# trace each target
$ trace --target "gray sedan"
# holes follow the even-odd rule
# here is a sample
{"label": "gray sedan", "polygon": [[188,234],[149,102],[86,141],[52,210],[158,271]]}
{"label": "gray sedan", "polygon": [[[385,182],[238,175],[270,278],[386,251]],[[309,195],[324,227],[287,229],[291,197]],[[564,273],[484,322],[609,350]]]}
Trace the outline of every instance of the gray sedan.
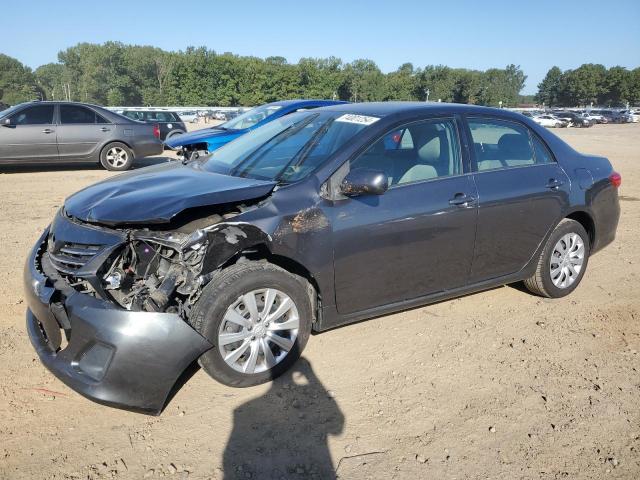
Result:
{"label": "gray sedan", "polygon": [[20,104],[0,112],[0,164],[52,163],[61,162],[98,162],[108,170],[121,171],[129,169],[133,163],[134,159],[163,153],[158,126],[135,121],[95,105],[70,102],[29,102]]}

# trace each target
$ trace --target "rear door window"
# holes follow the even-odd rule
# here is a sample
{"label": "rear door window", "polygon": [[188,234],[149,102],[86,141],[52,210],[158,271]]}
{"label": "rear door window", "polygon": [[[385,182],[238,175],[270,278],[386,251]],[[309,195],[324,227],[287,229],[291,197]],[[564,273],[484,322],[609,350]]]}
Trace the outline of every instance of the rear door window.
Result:
{"label": "rear door window", "polygon": [[10,119],[12,124],[17,125],[32,125],[51,124],[53,123],[54,105],[39,105],[26,108],[13,115]]}
{"label": "rear door window", "polygon": [[93,124],[97,123],[97,116],[95,112],[88,108],[76,105],[60,105],[60,120],[63,125],[67,124]]}
{"label": "rear door window", "polygon": [[493,119],[469,119],[468,124],[471,132],[478,171],[482,171],[534,165],[538,163],[547,163],[549,156],[540,155],[540,161],[537,161],[532,144],[529,130],[524,126],[517,123]]}

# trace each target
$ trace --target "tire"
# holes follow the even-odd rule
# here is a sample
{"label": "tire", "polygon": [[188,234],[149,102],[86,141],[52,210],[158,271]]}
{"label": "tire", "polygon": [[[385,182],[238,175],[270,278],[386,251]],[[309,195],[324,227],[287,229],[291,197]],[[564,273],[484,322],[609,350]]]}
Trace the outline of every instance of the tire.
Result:
{"label": "tire", "polygon": [[[192,312],[191,324],[215,346],[200,357],[199,364],[214,379],[228,386],[237,387],[248,387],[268,382],[285,372],[300,356],[309,338],[315,314],[315,292],[309,283],[304,279],[268,262],[243,261],[223,270],[211,280],[204,289]],[[287,297],[294,305],[280,317],[270,317],[264,313],[264,302],[268,298],[273,298],[274,292],[281,294],[272,303],[271,313],[276,315],[280,308],[290,304],[283,299]],[[244,306],[248,297],[254,298],[260,319],[252,323],[251,307]],[[297,330],[277,330],[274,325],[293,324],[298,317]],[[278,343],[286,341],[289,350],[280,347]],[[238,324],[238,312],[241,316],[241,322],[249,325]],[[272,339],[276,335],[280,337],[277,344]],[[271,354],[268,361],[266,348]],[[233,343],[230,338],[238,338]]]}
{"label": "tire", "polygon": [[[576,289],[585,273],[588,263],[590,251],[590,240],[587,232],[581,224],[573,220],[564,218],[557,226],[549,237],[543,249],[538,261],[535,274],[523,282],[529,291],[540,296],[551,298],[560,298],[569,294]],[[566,251],[567,263],[561,263],[562,255],[557,247],[563,245],[568,247]],[[579,252],[583,252],[579,272],[575,272],[579,258]],[[552,270],[552,263],[556,266]],[[579,241],[574,238],[578,236]]]}
{"label": "tire", "polygon": [[128,170],[132,166],[134,159],[134,154],[128,146],[120,142],[113,142],[106,145],[102,150],[100,154],[100,162],[103,167],[110,171],[123,171]]}

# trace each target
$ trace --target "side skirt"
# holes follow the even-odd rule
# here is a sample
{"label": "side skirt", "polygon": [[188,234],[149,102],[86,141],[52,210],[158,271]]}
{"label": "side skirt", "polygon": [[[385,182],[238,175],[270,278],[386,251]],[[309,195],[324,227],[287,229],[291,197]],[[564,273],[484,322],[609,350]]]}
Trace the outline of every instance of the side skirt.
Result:
{"label": "side skirt", "polygon": [[408,300],[385,305],[347,315],[342,315],[338,314],[335,306],[325,307],[323,309],[320,322],[316,325],[315,331],[319,332],[362,321],[418,307],[436,303],[443,301],[486,290],[496,287],[521,281],[529,277],[531,274],[528,268],[517,273],[480,282],[455,289],[438,292]]}

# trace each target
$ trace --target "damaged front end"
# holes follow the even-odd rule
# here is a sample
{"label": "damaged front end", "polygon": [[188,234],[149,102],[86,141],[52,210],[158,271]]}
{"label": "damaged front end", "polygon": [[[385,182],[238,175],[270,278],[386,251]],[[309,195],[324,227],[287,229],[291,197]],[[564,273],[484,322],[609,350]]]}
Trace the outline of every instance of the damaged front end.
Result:
{"label": "damaged front end", "polygon": [[25,287],[28,305],[27,321],[30,338],[43,363],[64,382],[80,393],[96,401],[118,407],[155,414],[159,414],[176,381],[186,368],[213,345],[190,325],[190,314],[204,287],[223,263],[245,246],[260,240],[263,235],[255,226],[234,224],[231,219],[240,212],[237,207],[188,222],[171,230],[128,227],[106,227],[79,221],[60,211],[31,253],[25,268]]}
{"label": "damaged front end", "polygon": [[[106,262],[96,278],[100,281],[98,293],[112,299],[123,308],[133,311],[162,312],[175,313],[188,320],[189,310],[197,298],[202,282],[201,272],[208,242],[205,230],[198,229],[190,235],[175,233],[163,233],[140,231],[128,231],[125,242],[117,252],[111,262]],[[90,280],[79,280],[85,283],[83,288],[90,290],[93,286]]]}

